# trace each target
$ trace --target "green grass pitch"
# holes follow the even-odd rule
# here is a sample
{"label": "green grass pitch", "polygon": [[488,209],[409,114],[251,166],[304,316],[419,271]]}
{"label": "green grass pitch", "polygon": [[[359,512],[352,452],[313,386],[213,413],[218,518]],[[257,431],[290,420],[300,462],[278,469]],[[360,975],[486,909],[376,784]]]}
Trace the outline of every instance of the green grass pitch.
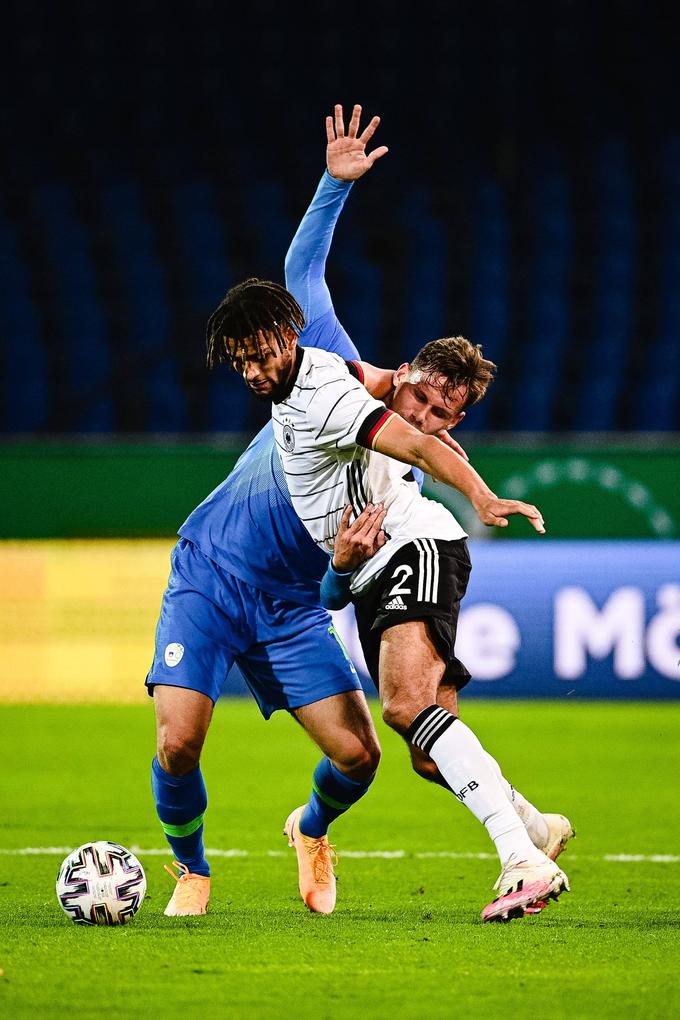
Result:
{"label": "green grass pitch", "polygon": [[[172,885],[162,868],[163,856],[142,853],[150,895],[133,923],[115,930],[75,927],[61,911],[54,896],[54,879],[63,853],[15,854],[24,848],[72,848],[89,839],[112,839],[130,847],[163,848],[148,785],[154,735],[151,707],[1,707],[2,746],[0,876],[0,1016],[29,1017],[344,1018],[542,1017],[671,1017],[680,1014],[680,822],[677,804],[680,704],[466,703],[463,713],[510,778],[539,807],[568,814],[579,833],[562,860],[573,890],[541,915],[504,925],[481,925],[479,915],[499,871],[496,860],[473,856],[494,850],[482,828],[451,796],[412,775],[401,742],[378,723],[385,756],[370,795],[333,827],[340,855],[337,910],[332,917],[311,916],[298,900],[295,855],[280,833],[288,811],[305,800],[317,752],[294,722],[281,714],[265,725],[251,702],[232,701],[219,705],[203,758],[209,794],[206,845],[241,855],[213,857],[212,903],[208,917],[175,919],[162,916]],[[640,855],[640,860],[609,860],[608,855]],[[394,857],[362,856],[372,851],[394,851]]]}

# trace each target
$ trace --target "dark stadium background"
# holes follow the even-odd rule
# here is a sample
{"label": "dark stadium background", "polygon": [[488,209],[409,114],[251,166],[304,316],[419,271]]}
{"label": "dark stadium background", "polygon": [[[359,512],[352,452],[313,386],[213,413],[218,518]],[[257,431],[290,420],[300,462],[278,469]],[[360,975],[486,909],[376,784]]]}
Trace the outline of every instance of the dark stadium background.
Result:
{"label": "dark stadium background", "polygon": [[[16,1020],[63,1017],[266,1018],[521,1020],[540,1011],[551,1020],[658,1020],[679,1016],[680,817],[677,806],[680,672],[680,23],[676,4],[639,0],[462,0],[299,2],[277,0],[6,0],[0,11],[0,679],[0,1014]],[[446,792],[415,777],[401,741],[370,702],[384,755],[372,791],[330,831],[340,855],[337,910],[331,918],[311,915],[299,900],[294,853],[280,834],[287,814],[307,797],[319,750],[283,712],[264,724],[252,698],[220,700],[201,760],[209,795],[205,835],[215,882],[208,917],[166,918],[170,859],[149,788],[155,713],[144,688],[176,528],[229,470],[268,413],[227,370],[208,374],[203,361],[205,319],[231,285],[251,274],[282,280],[284,254],[324,168],[324,119],[337,102],[383,117],[377,141],[391,150],[352,190],[336,231],[327,274],[339,316],[367,360],[393,366],[438,335],[467,334],[499,365],[498,381],[454,433],[497,493],[537,503],[546,518],[545,537],[515,519],[505,532],[484,530],[462,497],[428,483],[427,493],[448,502],[471,536],[472,576],[459,621],[456,651],[475,676],[460,699],[463,716],[512,781],[541,811],[564,812],[578,833],[562,859],[573,891],[536,918],[483,926],[479,914],[498,872],[487,834]],[[140,855],[151,893],[129,927],[93,930],[72,926],[53,896],[58,864],[75,846],[112,839]],[[333,621],[362,668],[352,623],[346,614]],[[225,693],[245,692],[232,670]]]}
{"label": "dark stadium background", "polygon": [[[168,538],[195,504],[220,480],[266,415],[233,375],[205,370],[203,333],[207,316],[230,285],[251,274],[282,280],[284,253],[324,167],[324,118],[336,101],[382,115],[379,139],[391,153],[355,186],[336,234],[327,272],[338,314],[367,360],[395,366],[425,341],[451,332],[471,336],[499,366],[498,380],[458,435],[492,485],[542,506],[552,538],[627,539],[665,542],[667,570],[644,594],[648,625],[659,610],[672,614],[678,577],[680,381],[680,133],[677,74],[680,49],[674,8],[639,3],[424,3],[416,8],[384,2],[304,5],[257,1],[238,6],[201,0],[180,7],[149,0],[134,4],[10,2],[3,9],[0,181],[0,476],[4,478],[0,534],[9,541],[2,548],[6,584],[3,636],[8,697],[68,695],[74,669],[45,680],[36,647],[61,643],[71,649],[94,634],[110,650],[131,641],[137,674],[150,657],[153,626],[167,567]],[[57,546],[44,539],[164,539],[149,574],[134,573],[124,546],[97,547],[95,574],[92,546]],[[677,678],[650,674],[655,695],[675,696]],[[596,673],[593,692],[622,694],[616,683]],[[632,558],[644,575],[645,545]],[[92,668],[83,645],[83,671]]]}

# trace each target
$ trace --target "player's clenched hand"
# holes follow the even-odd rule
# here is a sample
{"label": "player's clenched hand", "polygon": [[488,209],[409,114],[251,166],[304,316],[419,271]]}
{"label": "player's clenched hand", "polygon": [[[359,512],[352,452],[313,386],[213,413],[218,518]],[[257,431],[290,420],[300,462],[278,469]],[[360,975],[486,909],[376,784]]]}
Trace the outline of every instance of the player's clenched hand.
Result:
{"label": "player's clenched hand", "polygon": [[501,499],[495,496],[486,496],[475,503],[475,508],[481,521],[488,526],[508,527],[507,517],[518,514],[526,517],[534,529],[541,534],[545,533],[544,521],[540,512],[535,506],[517,500]]}
{"label": "player's clenched hand", "polygon": [[347,573],[354,570],[365,560],[372,557],[385,543],[386,536],[382,526],[387,512],[382,504],[374,506],[369,503],[352,524],[349,523],[353,508],[349,504],[344,510],[334,544],[333,566],[338,572]]}
{"label": "player's clenched hand", "polygon": [[455,440],[450,435],[444,428],[435,434],[442,442],[465,460],[469,462],[469,458],[463,447]]}
{"label": "player's clenched hand", "polygon": [[330,116],[326,118],[327,148],[327,167],[330,174],[338,180],[353,181],[361,177],[373,166],[374,162],[388,152],[387,146],[380,146],[369,154],[365,153],[366,146],[375,132],[380,122],[380,117],[373,117],[361,134],[358,134],[362,107],[358,104],[354,106],[347,134],[345,132],[342,106],[338,104],[334,109],[334,118]]}

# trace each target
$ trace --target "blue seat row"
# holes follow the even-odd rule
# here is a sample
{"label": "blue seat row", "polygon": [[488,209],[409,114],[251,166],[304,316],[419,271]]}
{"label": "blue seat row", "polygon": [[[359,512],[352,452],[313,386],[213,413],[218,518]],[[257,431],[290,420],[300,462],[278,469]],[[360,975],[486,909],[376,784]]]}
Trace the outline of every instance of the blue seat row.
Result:
{"label": "blue seat row", "polygon": [[[393,366],[408,359],[422,342],[449,333],[468,333],[500,367],[499,380],[469,420],[468,428],[542,430],[679,429],[680,420],[680,140],[671,137],[658,157],[660,232],[654,272],[646,283],[652,306],[641,334],[639,286],[650,254],[642,248],[641,216],[629,145],[610,139],[597,146],[587,189],[560,153],[549,148],[537,154],[520,198],[497,175],[470,173],[466,200],[453,218],[436,189],[413,183],[370,210],[352,198],[335,239],[328,276],[339,315],[368,360]],[[282,261],[296,222],[283,185],[266,178],[247,182],[236,197],[216,177],[205,173],[152,186],[142,174],[98,183],[86,193],[60,179],[33,185],[27,206],[0,219],[0,354],[4,370],[3,431],[108,431],[133,421],[135,428],[153,432],[250,430],[261,418],[242,386],[224,372],[210,380],[204,370],[203,328],[208,314],[234,282],[248,274],[282,278]]]}

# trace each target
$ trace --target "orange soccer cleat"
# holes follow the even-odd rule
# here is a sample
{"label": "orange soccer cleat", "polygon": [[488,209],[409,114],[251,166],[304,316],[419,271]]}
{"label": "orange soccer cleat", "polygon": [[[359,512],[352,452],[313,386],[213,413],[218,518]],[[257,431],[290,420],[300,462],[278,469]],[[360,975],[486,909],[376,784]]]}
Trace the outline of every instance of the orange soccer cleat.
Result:
{"label": "orange soccer cleat", "polygon": [[165,870],[176,880],[176,886],[172,896],[164,912],[165,916],[189,916],[206,914],[210,892],[210,877],[199,875],[189,872],[187,866],[175,861],[174,866],[178,869],[179,875],[176,874],[172,867],[164,865]]}
{"label": "orange soccer cleat", "polygon": [[334,865],[338,862],[335,847],[329,844],[327,836],[316,838],[305,836],[299,829],[299,819],[304,809],[304,805],[292,811],[287,819],[284,828],[284,835],[288,837],[288,845],[295,848],[298,860],[299,890],[305,905],[313,912],[327,914],[333,913],[336,900],[336,888]]}

